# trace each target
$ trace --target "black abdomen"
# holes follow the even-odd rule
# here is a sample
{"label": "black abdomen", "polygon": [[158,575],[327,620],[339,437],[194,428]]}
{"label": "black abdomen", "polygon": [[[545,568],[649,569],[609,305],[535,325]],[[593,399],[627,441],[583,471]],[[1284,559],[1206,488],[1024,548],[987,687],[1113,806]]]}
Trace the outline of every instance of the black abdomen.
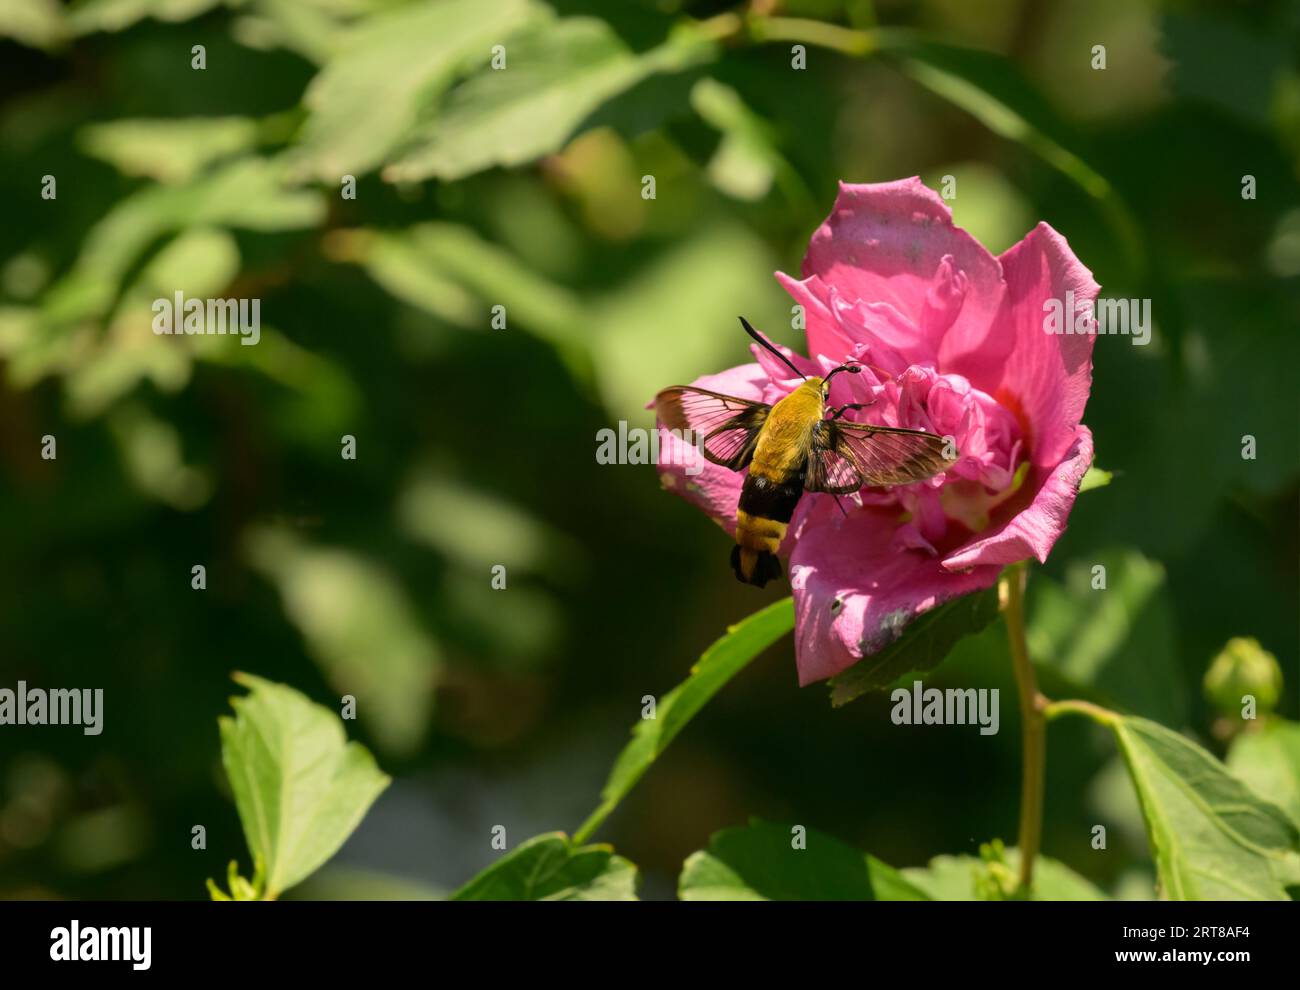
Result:
{"label": "black abdomen", "polygon": [[739,508],[749,515],[788,524],[803,492],[803,473],[802,468],[783,481],[777,481],[752,471],[746,476],[739,501]]}

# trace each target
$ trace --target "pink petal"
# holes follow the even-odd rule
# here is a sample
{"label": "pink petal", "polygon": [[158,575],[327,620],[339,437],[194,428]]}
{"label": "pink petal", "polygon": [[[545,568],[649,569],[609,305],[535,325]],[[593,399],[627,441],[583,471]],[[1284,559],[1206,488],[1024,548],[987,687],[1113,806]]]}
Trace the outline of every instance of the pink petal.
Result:
{"label": "pink petal", "polygon": [[796,660],[801,687],[832,676],[890,644],[916,616],[952,598],[992,586],[1000,569],[994,565],[954,574],[923,549],[903,549],[894,539],[899,523],[898,509],[865,507],[843,517],[828,496],[817,496],[817,501],[798,522],[801,528],[790,558],[790,575],[796,611]]}
{"label": "pink petal", "polygon": [[965,231],[953,225],[950,208],[916,177],[888,183],[856,185],[842,183],[830,216],[814,234],[802,268],[805,277],[816,276],[847,300],[889,304],[919,330],[926,344],[903,353],[909,363],[932,362],[980,348],[989,335],[1003,295],[1002,275],[998,260]]}
{"label": "pink petal", "polygon": [[1046,469],[1055,466],[1072,446],[1091,387],[1093,334],[1054,334],[1046,332],[1044,303],[1051,298],[1064,302],[1069,291],[1076,309],[1087,307],[1089,315],[1099,289],[1090,272],[1075,256],[1062,236],[1042,222],[1021,241],[1000,257],[1008,289],[998,321],[998,336],[1013,342],[1005,358],[993,353],[984,357],[1001,365],[1000,385],[991,393],[1000,402],[1018,413],[1031,463]]}
{"label": "pink petal", "polygon": [[943,567],[951,571],[986,565],[1000,566],[1034,557],[1041,562],[1045,561],[1052,547],[1064,531],[1082,479],[1093,459],[1093,444],[1091,432],[1086,426],[1078,426],[1074,444],[1065,458],[1044,477],[1037,468],[1032,469],[1021,490],[1012,498],[1015,504],[1029,504],[1011,518],[955,551],[943,560]]}
{"label": "pink petal", "polygon": [[[803,379],[795,374],[788,367],[769,351],[756,343],[750,345],[751,352],[767,377],[773,382],[782,384],[785,392],[792,391]],[[794,352],[790,349],[773,341],[773,345],[797,368],[804,377],[824,374],[819,364]],[[773,401],[766,397],[763,401]]]}
{"label": "pink petal", "polygon": [[814,358],[821,354],[833,358],[840,358],[852,349],[853,342],[841,329],[839,322],[829,308],[829,294],[826,288],[816,276],[800,281],[794,279],[782,272],[776,272],[775,277],[804,311],[805,327],[809,355]]}

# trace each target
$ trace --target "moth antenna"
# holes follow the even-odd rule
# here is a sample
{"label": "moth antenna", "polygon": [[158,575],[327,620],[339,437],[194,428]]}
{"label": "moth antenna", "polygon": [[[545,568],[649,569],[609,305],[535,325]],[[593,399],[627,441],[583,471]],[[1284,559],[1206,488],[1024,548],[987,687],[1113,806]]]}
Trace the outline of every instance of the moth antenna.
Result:
{"label": "moth antenna", "polygon": [[755,330],[744,317],[740,315],[739,319],[746,333],[762,346],[778,358],[797,375],[806,380],[807,376],[798,370],[788,358],[784,355],[769,341]]}
{"label": "moth antenna", "polygon": [[861,367],[869,368],[882,380],[897,380],[897,376],[888,374],[883,369],[876,365],[868,362],[859,361],[855,362]]}

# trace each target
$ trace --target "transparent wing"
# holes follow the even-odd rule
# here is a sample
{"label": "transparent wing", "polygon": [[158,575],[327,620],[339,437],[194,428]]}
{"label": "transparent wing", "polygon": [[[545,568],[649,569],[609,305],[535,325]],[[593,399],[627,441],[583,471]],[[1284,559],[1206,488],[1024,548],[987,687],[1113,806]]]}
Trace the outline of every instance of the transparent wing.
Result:
{"label": "transparent wing", "polygon": [[839,495],[852,493],[863,487],[864,481],[854,463],[833,448],[833,436],[818,436],[823,433],[828,434],[832,431],[823,431],[820,426],[814,429],[814,437],[805,472],[804,487],[807,492],[821,492]]}
{"label": "transparent wing", "polygon": [[706,458],[712,462],[734,470],[742,470],[750,463],[758,436],[770,410],[766,404],[687,386],[674,386],[657,393],[655,400],[656,412],[660,421],[666,428],[693,433],[702,438],[701,448]]}
{"label": "transparent wing", "polygon": [[823,420],[814,428],[813,449],[805,481],[806,490],[845,494],[864,486],[893,486],[922,480],[943,470],[953,462],[944,456],[946,438],[921,431]]}

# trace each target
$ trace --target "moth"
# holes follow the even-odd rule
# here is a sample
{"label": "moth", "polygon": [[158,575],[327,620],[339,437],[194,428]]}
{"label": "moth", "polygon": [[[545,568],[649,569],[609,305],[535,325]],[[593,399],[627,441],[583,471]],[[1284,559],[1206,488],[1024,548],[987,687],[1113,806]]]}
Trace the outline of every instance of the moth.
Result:
{"label": "moth", "polygon": [[746,332],[804,380],[794,391],[772,405],[689,386],[671,386],[655,396],[655,408],[662,426],[699,436],[700,449],[709,461],[734,471],[747,471],[739,500],[731,565],[739,581],[760,587],[783,573],[777,554],[797,504],[805,492],[846,495],[865,487],[895,486],[925,479],[952,465],[947,439],[927,432],[844,421],[844,413],[865,407],[860,402],[827,409],[830,381],[837,373],[860,373],[860,364],[841,364],[822,377],[805,377],[780,351],[741,317],[740,321]]}

